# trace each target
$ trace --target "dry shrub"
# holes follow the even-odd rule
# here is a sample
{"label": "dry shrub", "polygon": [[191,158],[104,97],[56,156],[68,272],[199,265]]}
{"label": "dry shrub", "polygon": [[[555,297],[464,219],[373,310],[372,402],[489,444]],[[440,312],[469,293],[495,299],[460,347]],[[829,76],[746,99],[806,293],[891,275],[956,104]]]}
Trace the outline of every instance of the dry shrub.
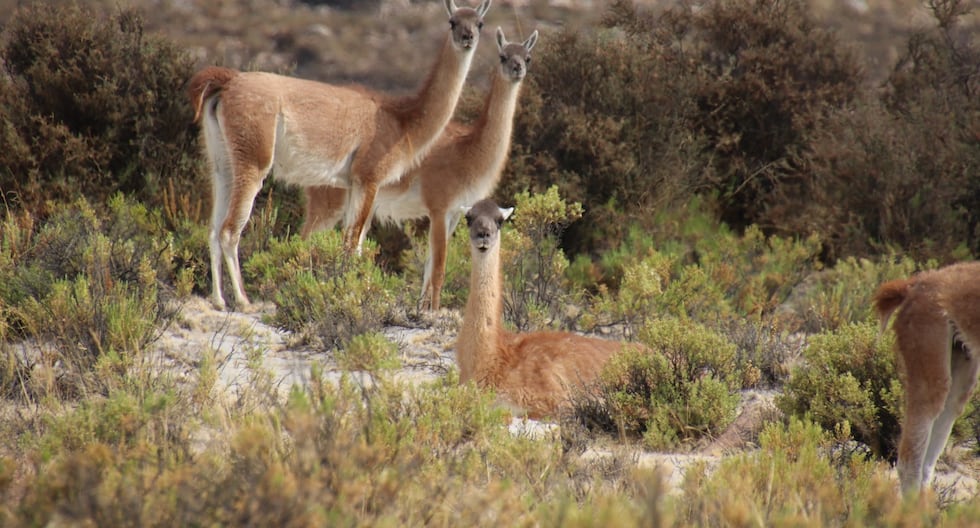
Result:
{"label": "dry shrub", "polygon": [[119,191],[137,196],[150,204],[158,204],[166,181],[176,179],[180,188],[197,188],[196,195],[204,194],[200,185],[197,139],[191,123],[191,112],[181,90],[192,72],[192,61],[184,51],[168,41],[144,34],[141,15],[131,9],[121,10],[107,19],[75,4],[39,3],[19,9],[4,28],[0,52],[0,148],[0,191],[17,203],[38,213],[45,211],[45,200],[72,200],[82,193],[97,204]]}
{"label": "dry shrub", "polygon": [[593,33],[565,32],[542,39],[544,46],[516,121],[512,161],[499,195],[521,188],[558,184],[562,195],[585,205],[584,221],[571,225],[564,240],[569,253],[594,252],[617,246],[631,220],[644,224],[651,209],[688,200],[695,192],[717,197],[721,219],[738,228],[757,222],[767,229],[780,225],[773,190],[799,174],[796,154],[805,149],[808,131],[834,108],[841,108],[858,92],[863,79],[857,61],[830,33],[815,26],[802,2],[733,0],[706,3],[701,10],[679,5],[657,16],[639,12],[630,2],[616,1],[605,20],[607,27]]}

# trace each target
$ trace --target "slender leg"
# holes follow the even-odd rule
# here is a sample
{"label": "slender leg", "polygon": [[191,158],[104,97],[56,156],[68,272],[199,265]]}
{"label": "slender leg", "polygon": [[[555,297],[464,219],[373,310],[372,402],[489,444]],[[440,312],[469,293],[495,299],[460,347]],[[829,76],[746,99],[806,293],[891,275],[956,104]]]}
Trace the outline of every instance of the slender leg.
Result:
{"label": "slender leg", "polygon": [[345,214],[345,224],[347,228],[344,239],[344,247],[347,252],[360,255],[363,241],[366,235],[367,225],[371,218],[378,188],[376,184],[371,183],[362,186],[353,184],[348,193],[348,201]]}
{"label": "slender leg", "polygon": [[237,184],[232,186],[227,213],[220,232],[220,244],[229,270],[231,286],[240,310],[251,305],[244,291],[238,252],[241,234],[251,214],[255,198],[261,189],[264,172],[254,169],[248,170],[240,170],[239,174],[243,176]]}
{"label": "slender leg", "polygon": [[213,204],[209,232],[209,249],[212,285],[211,301],[215,308],[222,310],[226,308],[222,292],[222,246],[220,240],[220,229],[227,215],[231,179],[230,170],[226,167],[221,167],[219,163],[213,162],[214,168],[212,175]]}
{"label": "slender leg", "polygon": [[937,456],[946,438],[933,438],[934,431],[941,437],[942,424],[937,428],[937,420],[943,412],[952,386],[952,380],[949,350],[950,338],[949,327],[940,307],[921,296],[908,301],[897,317],[894,325],[898,349],[906,371],[905,390],[906,396],[905,415],[899,447],[898,470],[903,493],[916,492],[931,475],[932,469],[927,460],[931,445],[935,446]]}
{"label": "slender leg", "polygon": [[443,213],[430,214],[429,244],[422,294],[422,309],[435,311],[439,309],[441,287],[444,279],[444,270],[446,250],[446,219]]}
{"label": "slender leg", "polygon": [[445,219],[437,230],[433,228],[430,232],[430,249],[430,256],[432,272],[431,295],[431,310],[438,310],[441,305],[441,291],[444,285],[448,244],[461,218],[461,214],[457,211],[451,211],[441,215],[434,215]]}
{"label": "slender leg", "polygon": [[961,346],[953,345],[951,359],[951,370],[952,382],[943,410],[933,425],[929,443],[923,462],[922,485],[928,485],[931,481],[935,465],[947,442],[956,419],[961,415],[975,388],[980,361],[970,355],[969,351]]}

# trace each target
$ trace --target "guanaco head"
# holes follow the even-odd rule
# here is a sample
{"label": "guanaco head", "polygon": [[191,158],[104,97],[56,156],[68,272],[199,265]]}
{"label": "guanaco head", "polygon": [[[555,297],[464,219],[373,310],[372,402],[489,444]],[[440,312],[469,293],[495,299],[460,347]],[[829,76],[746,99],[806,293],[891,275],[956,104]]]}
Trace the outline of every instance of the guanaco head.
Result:
{"label": "guanaco head", "polygon": [[496,37],[501,65],[501,70],[504,76],[510,79],[514,82],[520,82],[525,76],[531,60],[530,52],[533,48],[538,37],[538,33],[536,29],[523,44],[513,43],[509,43],[504,35],[502,30],[499,26],[496,33]]}
{"label": "guanaco head", "polygon": [[492,199],[483,199],[466,209],[465,215],[469,229],[470,242],[474,251],[485,252],[499,243],[499,235],[502,224],[513,212],[513,208],[500,208]]}
{"label": "guanaco head", "polygon": [[477,8],[463,7],[458,7],[454,0],[444,0],[445,6],[450,17],[449,22],[454,44],[459,48],[465,50],[473,50],[477,45],[480,31],[483,26],[483,18],[490,6],[492,0],[484,0]]}

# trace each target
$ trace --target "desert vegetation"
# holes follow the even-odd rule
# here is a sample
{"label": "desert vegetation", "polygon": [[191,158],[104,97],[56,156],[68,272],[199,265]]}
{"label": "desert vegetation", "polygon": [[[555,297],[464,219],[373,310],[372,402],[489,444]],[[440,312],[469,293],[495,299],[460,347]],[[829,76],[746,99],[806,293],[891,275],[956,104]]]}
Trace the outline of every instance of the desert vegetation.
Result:
{"label": "desert vegetation", "polygon": [[[517,433],[491,392],[461,383],[452,362],[422,382],[404,374],[416,344],[391,338],[391,327],[430,328],[450,348],[469,289],[468,241],[462,229],[449,239],[440,313],[418,311],[426,250],[421,224],[373,232],[361,255],[348,255],[338,230],[299,237],[301,202],[296,190],[266,179],[241,242],[244,287],[287,341],[287,353],[310,358],[301,381],[287,386],[263,361],[273,345],[257,338],[241,346],[243,380],[231,391],[223,377],[229,362],[220,345],[235,328],[216,329],[212,339],[179,359],[161,347],[161,336],[218,312],[193,301],[209,293],[207,212],[210,183],[183,89],[203,62],[262,66],[256,34],[242,34],[242,46],[204,59],[191,53],[202,43],[159,31],[158,13],[114,5],[27,4],[3,16],[0,50],[0,430],[0,525],[609,525],[637,526],[772,525],[970,526],[980,522],[976,487],[980,412],[974,398],[955,425],[936,472],[955,477],[901,502],[894,467],[904,399],[892,332],[880,333],[871,298],[881,283],[977,256],[980,161],[980,54],[974,16],[958,0],[933,0],[920,27],[906,33],[885,74],[819,18],[822,7],[797,1],[723,0],[659,7],[616,0],[557,29],[544,23],[561,11],[541,3],[487,12],[487,24],[523,38],[540,19],[533,72],[524,82],[508,165],[493,198],[517,212],[502,230],[503,321],[513,331],[566,330],[641,343],[649,352],[617,355],[545,433]],[[357,11],[329,1],[329,9],[288,4],[297,13],[315,9],[334,24],[330,45],[342,46],[361,20],[409,31],[443,21],[442,5],[385,1]],[[649,457],[655,452],[693,460],[672,480]],[[480,87],[466,86],[456,116],[463,121],[479,113]],[[259,33],[266,40],[316,49],[308,34]],[[373,86],[397,92],[404,80],[393,70]],[[761,394],[771,401],[746,425],[746,406]],[[219,2],[202,9],[242,12],[238,2]],[[266,16],[283,21],[290,10],[276,3]],[[317,60],[289,62],[302,75]],[[216,15],[214,26],[230,32],[229,19]],[[331,80],[368,79],[354,72]]]}

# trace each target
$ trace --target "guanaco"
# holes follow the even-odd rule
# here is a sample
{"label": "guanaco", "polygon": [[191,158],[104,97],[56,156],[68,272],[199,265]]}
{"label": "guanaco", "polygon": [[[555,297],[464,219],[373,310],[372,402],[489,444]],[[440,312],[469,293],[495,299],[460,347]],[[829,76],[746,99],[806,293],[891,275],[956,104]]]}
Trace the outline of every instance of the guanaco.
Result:
{"label": "guanaco", "polygon": [[[425,217],[430,219],[428,252],[424,273],[420,305],[423,309],[438,310],[445,273],[447,245],[461,217],[460,207],[490,195],[499,182],[510,148],[513,121],[521,84],[526,75],[531,58],[530,53],[538,39],[538,31],[533,32],[522,44],[508,42],[502,30],[498,26],[496,36],[500,62],[492,68],[490,89],[480,116],[471,127],[454,120],[449,123],[436,145],[422,163],[399,180],[380,189],[375,201],[375,216],[386,221],[397,222]],[[340,221],[347,190],[339,187],[317,186],[306,188],[306,214],[301,233],[304,238],[319,229],[332,228]]]}
{"label": "guanaco", "polygon": [[472,263],[470,289],[456,346],[456,352],[461,384],[473,380],[479,387],[495,389],[505,405],[532,418],[554,416],[564,407],[568,406],[576,391],[594,382],[607,361],[626,347],[639,346],[559,331],[544,331],[529,333],[513,333],[504,329],[502,321],[503,308],[500,252],[502,223],[513,213],[513,208],[503,209],[490,199],[483,199],[469,208],[465,215],[468,224]]}
{"label": "guanaco", "polygon": [[904,493],[915,492],[930,484],[936,463],[948,440],[955,420],[962,412],[976,386],[980,359],[980,262],[967,262],[919,273],[909,278],[886,282],[879,287],[874,297],[874,304],[884,330],[892,313],[898,310],[892,326],[896,336],[896,350],[904,368],[905,414],[899,446],[897,466],[901,488]]}
{"label": "guanaco", "polygon": [[236,301],[242,309],[250,304],[242,286],[238,249],[240,238],[266,174],[273,170],[278,179],[301,186],[332,185],[349,189],[345,205],[345,248],[349,253],[360,249],[378,188],[396,180],[424,158],[451,118],[470,67],[490,0],[484,0],[477,8],[457,7],[454,0],[443,0],[449,17],[450,31],[426,80],[415,94],[395,98],[357,86],[338,86],[263,72],[239,72],[228,68],[207,67],[193,76],[187,88],[197,121],[202,121],[202,138],[212,171],[213,199],[209,244],[212,281],[212,303],[220,309],[225,307],[222,291],[222,256],[227,266]]}

